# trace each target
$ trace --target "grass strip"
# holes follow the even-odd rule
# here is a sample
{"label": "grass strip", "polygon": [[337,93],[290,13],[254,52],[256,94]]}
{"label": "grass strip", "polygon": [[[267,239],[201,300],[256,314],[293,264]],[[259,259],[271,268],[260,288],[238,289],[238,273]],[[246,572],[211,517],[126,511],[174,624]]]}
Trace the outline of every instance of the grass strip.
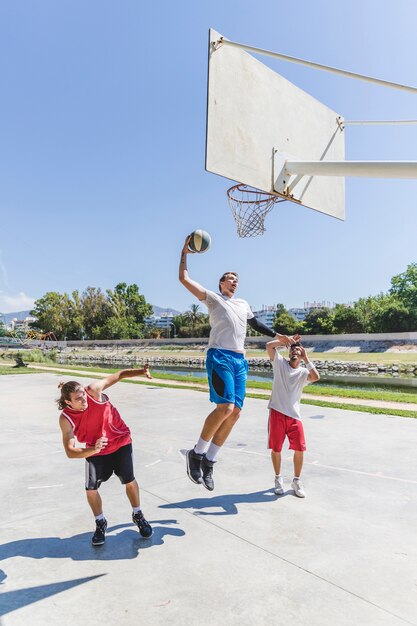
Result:
{"label": "grass strip", "polygon": [[366,390],[341,387],[312,385],[304,388],[303,393],[318,396],[335,396],[344,398],[367,399],[383,401],[388,401],[408,403],[417,403],[417,394],[414,390],[406,391],[379,390],[372,389]]}
{"label": "grass strip", "polygon": [[[324,396],[333,396],[350,398],[411,403],[417,403],[417,393],[414,389],[406,390],[404,388],[385,390],[377,388],[365,389],[356,389],[352,385],[328,386],[319,384],[304,387],[304,393],[308,394]],[[156,372],[152,371],[152,375],[155,380],[175,380],[179,382],[208,385],[207,377],[194,376],[190,374],[175,374]],[[248,388],[269,391],[272,389],[272,381],[248,381]],[[90,367],[85,371],[92,372],[111,373],[119,371],[120,368],[100,368]],[[68,369],[80,369],[80,366],[69,366]]]}
{"label": "grass strip", "polygon": [[384,407],[373,407],[362,405],[354,405],[346,403],[329,402],[325,401],[317,400],[302,399],[300,403],[329,408],[343,409],[358,412],[362,412],[376,414],[388,415],[412,418],[417,418],[417,411],[409,411],[401,409],[397,409]]}
{"label": "grass strip", "polygon": [[31,369],[24,367],[17,368],[17,367],[10,366],[10,367],[6,366],[2,367],[0,367],[0,375],[21,374],[32,374],[36,373],[37,370]]}
{"label": "grass strip", "polygon": [[[384,407],[371,407],[363,405],[354,405],[347,403],[343,403],[318,400],[310,400],[303,398],[300,403],[329,408],[334,408],[374,414],[390,415],[411,418],[417,418],[417,412]],[[179,384],[174,385],[167,383],[159,383],[155,386],[166,388],[206,392],[206,389],[193,386],[195,385]],[[19,368],[21,373],[51,373],[51,368],[45,369],[41,365],[36,370],[25,368]],[[245,397],[257,399],[269,400],[270,394],[254,394],[249,390]],[[121,381],[127,383],[152,386],[152,381],[147,379],[139,380],[130,380]],[[93,378],[101,378],[93,375],[98,373],[109,372],[109,370],[103,370],[95,367],[93,372],[91,367],[87,372]],[[189,382],[196,382],[203,385],[205,380],[197,377],[190,377],[195,380],[191,381],[189,377],[183,376]],[[52,367],[54,373],[65,375],[69,373],[59,369],[59,367]],[[0,373],[3,370],[10,374],[16,373],[16,369],[12,368],[0,368]],[[163,379],[177,380],[179,378],[168,375],[163,375]],[[112,371],[119,371],[117,368]],[[260,384],[265,386],[265,383]],[[314,390],[316,392],[317,386]],[[154,378],[160,378],[155,376]]]}

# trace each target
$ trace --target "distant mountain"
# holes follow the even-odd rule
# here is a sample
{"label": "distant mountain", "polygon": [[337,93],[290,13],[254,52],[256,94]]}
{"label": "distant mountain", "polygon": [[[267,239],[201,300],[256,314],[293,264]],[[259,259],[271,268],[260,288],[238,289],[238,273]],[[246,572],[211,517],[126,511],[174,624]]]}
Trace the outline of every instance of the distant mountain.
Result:
{"label": "distant mountain", "polygon": [[16,312],[6,313],[2,315],[2,319],[4,316],[6,324],[7,326],[12,320],[16,318],[19,320],[23,320],[29,316],[30,316],[30,310],[26,310],[24,311],[20,311]]}
{"label": "distant mountain", "polygon": [[[8,313],[4,314],[0,317],[0,322],[4,316],[6,325],[9,325],[12,320],[16,318],[19,320],[23,320],[30,315],[30,310],[24,310],[26,311],[21,311]],[[175,315],[180,315],[180,312],[172,308],[164,308],[154,305],[150,305],[153,307],[154,315],[159,316],[163,313],[167,313],[171,312]]]}
{"label": "distant mountain", "polygon": [[154,305],[150,305],[153,307],[154,315],[159,316],[163,313],[170,313],[172,312],[175,316],[180,314],[182,313],[172,308],[162,308],[158,306]]}

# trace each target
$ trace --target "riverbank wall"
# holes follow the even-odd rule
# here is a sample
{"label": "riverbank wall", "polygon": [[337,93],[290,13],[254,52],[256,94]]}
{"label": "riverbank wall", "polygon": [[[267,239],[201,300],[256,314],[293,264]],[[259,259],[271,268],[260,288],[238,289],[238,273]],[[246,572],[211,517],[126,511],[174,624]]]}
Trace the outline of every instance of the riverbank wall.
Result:
{"label": "riverbank wall", "polygon": [[[337,352],[371,352],[400,351],[417,352],[417,332],[405,332],[401,333],[348,334],[332,335],[303,335],[302,342],[309,350],[317,352],[326,352],[330,351]],[[93,347],[138,348],[185,347],[189,347],[205,349],[208,343],[208,338],[167,338],[161,339],[113,340],[96,340],[70,341],[64,342],[66,347]],[[246,345],[248,349],[253,348],[264,349],[266,341],[270,340],[267,336],[246,337]]]}
{"label": "riverbank wall", "polygon": [[[362,334],[338,335],[312,335],[303,337],[302,342],[314,362],[314,354],[320,354],[320,360],[316,360],[317,369],[324,373],[371,375],[386,375],[417,377],[417,332],[409,333]],[[107,365],[117,367],[141,365],[147,362],[152,366],[175,366],[191,368],[203,368],[205,364],[205,352],[208,342],[207,338],[177,338],[169,339],[103,340],[64,341],[53,347],[53,342],[48,342],[48,348],[58,348],[58,362],[62,364]],[[334,360],[331,353],[377,353],[416,353],[415,363],[404,364],[399,357],[398,363],[383,364],[367,363],[351,360]],[[248,358],[249,366],[252,370],[268,370],[271,366],[265,354],[265,345],[269,338],[265,337],[247,337],[246,346],[248,350],[260,350],[264,353],[258,357]],[[26,348],[36,347],[27,342]],[[19,346],[8,346],[15,351]]]}
{"label": "riverbank wall", "polygon": [[[310,358],[314,360],[314,353],[320,354],[320,360],[316,361],[317,368],[324,373],[359,374],[380,374],[417,376],[417,332],[401,333],[322,335],[309,335],[302,338],[303,345],[307,348]],[[146,362],[154,366],[205,367],[205,352],[208,342],[208,338],[177,338],[175,339],[92,341],[69,341],[60,353],[63,362],[97,363],[106,361],[116,365],[130,363],[142,364]],[[365,363],[362,361],[344,361],[332,359],[332,353],[416,353],[415,364],[394,363],[388,364]],[[246,350],[265,350],[265,345],[269,338],[258,336],[246,338]],[[270,369],[271,365],[266,356],[248,358],[250,369]],[[158,354],[152,355],[153,350]],[[328,358],[323,359],[325,353]],[[191,350],[193,355],[188,354]]]}

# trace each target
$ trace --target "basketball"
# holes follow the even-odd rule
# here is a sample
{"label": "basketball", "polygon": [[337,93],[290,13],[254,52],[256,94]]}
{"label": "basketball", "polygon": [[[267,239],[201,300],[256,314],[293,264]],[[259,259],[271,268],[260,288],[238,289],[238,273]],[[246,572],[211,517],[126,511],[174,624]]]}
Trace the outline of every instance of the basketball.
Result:
{"label": "basketball", "polygon": [[209,234],[203,230],[199,229],[192,232],[190,236],[189,247],[191,251],[198,253],[202,253],[206,251],[210,248],[211,242],[211,238]]}

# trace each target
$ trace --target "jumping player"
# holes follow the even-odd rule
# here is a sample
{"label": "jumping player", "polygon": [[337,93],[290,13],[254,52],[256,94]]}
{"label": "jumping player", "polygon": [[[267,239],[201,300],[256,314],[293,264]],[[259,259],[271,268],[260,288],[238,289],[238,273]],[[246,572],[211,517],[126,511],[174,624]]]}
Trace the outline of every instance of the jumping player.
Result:
{"label": "jumping player", "polygon": [[[102,503],[98,490],[102,482],[107,481],[114,472],[125,486],[127,496],[132,507],[132,518],[143,538],[151,538],[153,530],[143,515],[140,504],[139,486],[134,476],[132,452],[132,441],[130,431],[117,410],[110,402],[108,397],[103,391],[123,379],[138,376],[152,378],[147,365],[142,369],[133,369],[123,370],[92,382],[86,388],[74,381],[59,384],[61,395],[57,402],[58,407],[62,412],[59,419],[65,452],[69,458],[86,458],[86,490],[87,500],[95,517],[96,527],[92,540],[94,546],[104,545],[107,522],[103,514]],[[86,443],[86,448],[76,447],[75,438],[81,443]]]}
{"label": "jumping player", "polygon": [[[294,476],[292,482],[292,487],[296,495],[301,498],[305,497],[305,492],[300,478],[303,465],[304,452],[306,449],[304,433],[300,415],[300,401],[303,388],[306,384],[318,381],[320,377],[313,363],[311,363],[303,346],[298,342],[291,345],[289,349],[289,360],[282,357],[276,349],[281,345],[279,341],[271,341],[266,344],[267,351],[273,367],[273,388],[268,406],[270,410],[269,419],[269,447],[271,451],[271,458],[275,473],[275,492],[278,496],[284,493],[284,485],[281,473],[281,452],[285,436],[289,439],[290,449],[294,451]],[[305,367],[301,367],[301,360],[305,362]]]}
{"label": "jumping player", "polygon": [[259,333],[275,338],[281,344],[288,347],[299,338],[280,335],[257,320],[246,301],[234,297],[238,286],[238,276],[236,272],[225,272],[219,280],[219,293],[211,292],[189,277],[187,267],[187,255],[193,253],[188,245],[190,239],[188,235],[182,250],[179,268],[179,280],[188,290],[208,307],[211,328],[206,359],[206,365],[210,390],[210,400],[217,406],[206,418],[199,438],[194,448],[186,453],[187,473],[192,482],[202,484],[210,491],[214,490],[213,466],[221,447],[225,442],[240,415],[245,396],[248,365],[244,355],[244,343],[248,324]]}

